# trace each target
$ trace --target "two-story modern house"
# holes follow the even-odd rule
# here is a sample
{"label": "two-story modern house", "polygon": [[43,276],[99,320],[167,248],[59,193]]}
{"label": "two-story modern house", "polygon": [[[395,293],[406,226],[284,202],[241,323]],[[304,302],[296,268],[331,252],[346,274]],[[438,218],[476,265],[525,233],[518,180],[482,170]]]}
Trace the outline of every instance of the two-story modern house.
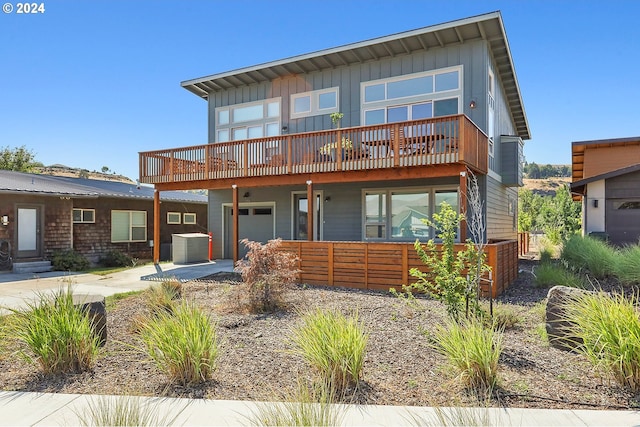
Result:
{"label": "two-story modern house", "polygon": [[[209,144],[140,153],[140,181],[154,184],[157,190],[209,188],[209,226],[214,235],[214,257],[240,259],[244,249],[237,243],[242,237],[262,242],[279,236],[302,257],[303,277],[310,281],[388,289],[390,283],[408,283],[405,268],[417,261],[411,258],[413,241],[434,238],[434,230],[424,225],[421,219],[430,217],[444,200],[463,213],[467,210],[466,189],[469,169],[477,176],[484,201],[487,240],[513,241],[508,247],[508,273],[495,271],[508,283],[517,273],[517,187],[522,185],[522,148],[530,132],[501,15],[495,12],[182,82],[182,86],[207,102],[209,115]],[[464,223],[459,232],[461,241],[470,236]]]}

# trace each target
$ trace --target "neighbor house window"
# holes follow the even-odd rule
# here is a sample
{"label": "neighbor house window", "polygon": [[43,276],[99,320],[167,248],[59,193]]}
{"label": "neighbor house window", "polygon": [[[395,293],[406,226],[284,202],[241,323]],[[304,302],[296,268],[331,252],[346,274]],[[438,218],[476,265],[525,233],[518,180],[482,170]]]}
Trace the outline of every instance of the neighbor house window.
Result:
{"label": "neighbor house window", "polygon": [[291,95],[291,111],[290,115],[291,119],[307,117],[333,113],[338,111],[338,86],[332,88],[324,89],[295,94]]}
{"label": "neighbor house window", "polygon": [[168,212],[167,215],[167,224],[181,224],[182,215],[178,212]]}
{"label": "neighbor house window", "polygon": [[462,95],[462,66],[442,69],[361,83],[362,103],[362,122],[366,125],[371,125],[459,114]]}
{"label": "neighbor house window", "polygon": [[111,213],[111,242],[145,242],[147,239],[147,211],[129,211],[113,210]]}
{"label": "neighbor house window", "polygon": [[196,214],[194,213],[184,213],[183,216],[183,223],[186,224],[196,224]]}
{"label": "neighbor house window", "polygon": [[95,209],[88,209],[74,208],[72,216],[73,218],[73,223],[95,223]]}
{"label": "neighbor house window", "polygon": [[423,220],[432,218],[433,212],[439,212],[441,202],[445,201],[451,205],[454,210],[458,212],[458,190],[452,189],[411,188],[413,189],[396,189],[368,190],[364,192],[364,235],[366,240],[413,240],[417,239],[424,240],[436,237],[432,228],[426,225]]}

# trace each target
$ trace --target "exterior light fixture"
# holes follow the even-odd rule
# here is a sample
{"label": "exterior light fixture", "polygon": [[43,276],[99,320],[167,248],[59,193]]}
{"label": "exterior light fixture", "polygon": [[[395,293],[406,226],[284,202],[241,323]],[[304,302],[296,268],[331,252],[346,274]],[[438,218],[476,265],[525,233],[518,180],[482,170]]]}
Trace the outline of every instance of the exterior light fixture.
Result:
{"label": "exterior light fixture", "polygon": [[9,218],[8,215],[3,215],[0,219],[0,221],[3,226],[7,226],[9,222]]}
{"label": "exterior light fixture", "polygon": [[477,106],[477,100],[474,98],[472,98],[469,104],[469,106],[471,109],[475,109]]}

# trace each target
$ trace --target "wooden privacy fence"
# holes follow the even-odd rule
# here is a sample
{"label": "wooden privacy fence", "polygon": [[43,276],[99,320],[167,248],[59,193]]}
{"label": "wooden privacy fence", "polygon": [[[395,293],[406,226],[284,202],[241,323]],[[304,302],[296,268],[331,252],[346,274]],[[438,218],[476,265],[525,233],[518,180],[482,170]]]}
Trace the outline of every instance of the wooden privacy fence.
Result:
{"label": "wooden privacy fence", "polygon": [[527,254],[529,252],[530,240],[530,234],[527,232],[521,232],[523,233],[518,233],[518,250],[519,256],[523,256]]}
{"label": "wooden privacy fence", "polygon": [[[411,284],[414,280],[409,274],[409,270],[414,267],[427,272],[427,267],[421,261],[414,248],[413,243],[382,242],[378,243],[360,242],[316,241],[282,241],[282,249],[295,254],[300,258],[300,279],[301,283],[387,291],[392,287],[401,291],[402,284]],[[518,243],[515,239],[503,241],[492,241],[486,246],[487,262],[492,267],[493,289],[493,298],[497,297],[517,278],[518,268]],[[489,284],[485,282],[482,286],[483,296],[489,296]],[[464,245],[458,244],[456,250],[464,249]]]}

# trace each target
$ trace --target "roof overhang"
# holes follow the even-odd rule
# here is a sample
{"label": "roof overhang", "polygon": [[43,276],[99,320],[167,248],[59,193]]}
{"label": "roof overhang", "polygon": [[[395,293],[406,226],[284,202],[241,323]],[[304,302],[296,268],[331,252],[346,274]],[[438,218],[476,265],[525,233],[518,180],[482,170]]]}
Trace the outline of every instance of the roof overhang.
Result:
{"label": "roof overhang", "polygon": [[638,164],[622,168],[595,176],[584,179],[570,183],[570,187],[571,193],[580,196],[586,195],[586,188],[587,184],[601,180],[605,180],[635,172],[640,171],[640,163]]}
{"label": "roof overhang", "polygon": [[584,179],[584,154],[587,149],[592,149],[612,147],[620,147],[630,145],[640,145],[640,136],[636,137],[597,140],[579,141],[572,142],[572,181],[576,184]]}
{"label": "roof overhang", "polygon": [[270,81],[287,76],[316,72],[410,54],[421,51],[443,48],[477,40],[486,40],[496,64],[497,70],[505,92],[506,98],[518,135],[523,139],[530,139],[530,132],[507,38],[500,11],[476,16],[342,46],[225,72],[182,82],[182,87],[207,100],[210,93],[227,90]]}

